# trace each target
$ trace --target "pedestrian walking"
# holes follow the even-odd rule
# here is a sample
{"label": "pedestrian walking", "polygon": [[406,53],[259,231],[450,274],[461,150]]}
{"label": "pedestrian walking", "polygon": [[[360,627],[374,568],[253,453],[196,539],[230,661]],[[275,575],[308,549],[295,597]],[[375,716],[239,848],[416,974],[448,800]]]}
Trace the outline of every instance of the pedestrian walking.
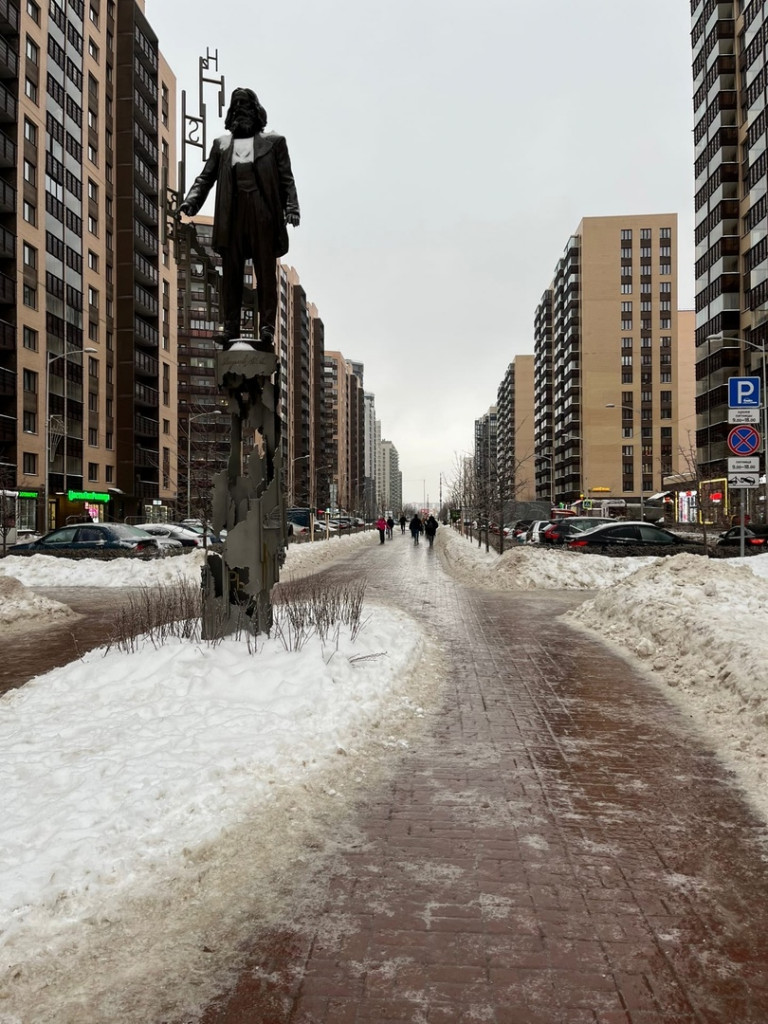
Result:
{"label": "pedestrian walking", "polygon": [[399,518],[399,522],[401,529],[401,533],[404,534],[406,529],[407,523],[407,518],[403,512]]}
{"label": "pedestrian walking", "polygon": [[419,537],[423,530],[423,524],[418,514],[414,514],[414,515],[410,522],[409,527],[411,533],[415,544],[419,544]]}
{"label": "pedestrian walking", "polygon": [[376,527],[379,533],[380,539],[380,543],[383,544],[385,543],[385,535],[387,528],[387,522],[381,515],[376,522]]}
{"label": "pedestrian walking", "polygon": [[391,516],[386,519],[386,533],[387,539],[391,540],[393,537],[393,530],[395,523],[394,519]]}
{"label": "pedestrian walking", "polygon": [[424,531],[430,547],[432,547],[437,530],[439,525],[437,519],[432,515],[430,515],[424,525]]}

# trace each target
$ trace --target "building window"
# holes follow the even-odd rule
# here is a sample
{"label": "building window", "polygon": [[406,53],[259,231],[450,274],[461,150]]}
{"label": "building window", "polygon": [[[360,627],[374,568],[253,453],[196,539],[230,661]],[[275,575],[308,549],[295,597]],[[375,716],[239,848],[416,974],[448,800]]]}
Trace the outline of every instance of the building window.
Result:
{"label": "building window", "polygon": [[105,446],[107,450],[113,450],[113,434],[111,431],[107,431],[105,437]]}
{"label": "building window", "polygon": [[89,37],[89,53],[92,58],[97,62],[99,61],[99,57],[100,53],[99,48],[92,38]]}
{"label": "building window", "polygon": [[94,447],[98,446],[98,430],[95,428],[89,428],[88,433],[88,440],[89,446]]}
{"label": "building window", "polygon": [[621,322],[621,331],[631,331],[633,328],[633,322],[631,318],[627,319],[623,318]]}
{"label": "building window", "polygon": [[23,390],[26,392],[36,394],[38,389],[38,374],[34,371],[24,368],[22,376]]}
{"label": "building window", "polygon": [[97,321],[89,320],[88,332],[88,336],[89,340],[94,341],[98,341],[99,337],[99,325]]}
{"label": "building window", "polygon": [[23,347],[31,351],[38,351],[38,332],[30,327],[24,326],[23,329]]}
{"label": "building window", "polygon": [[88,481],[98,481],[98,464],[88,462]]}
{"label": "building window", "polygon": [[630,301],[623,301],[621,304],[621,312],[627,312],[631,313],[633,308],[633,303]]}
{"label": "building window", "polygon": [[98,308],[99,304],[99,291],[90,286],[88,288],[88,298],[89,306],[96,308]]}
{"label": "building window", "polygon": [[98,167],[98,150],[97,146],[89,142],[87,148],[89,161]]}
{"label": "building window", "polygon": [[25,51],[27,60],[34,65],[39,65],[39,48],[35,42],[28,36],[26,38],[26,44]]}
{"label": "building window", "polygon": [[621,294],[632,294],[632,282],[626,283],[621,285]]}
{"label": "building window", "polygon": [[642,228],[640,234],[641,240],[651,240],[651,229],[647,228]]}
{"label": "building window", "polygon": [[23,431],[26,433],[37,433],[37,416],[35,412],[31,411],[24,411],[23,416]]}
{"label": "building window", "polygon": [[22,468],[25,476],[33,476],[37,475],[38,456],[34,453],[24,452],[22,459]]}
{"label": "building window", "polygon": [[97,27],[99,26],[99,13],[92,3],[89,8],[89,17],[91,22]]}
{"label": "building window", "polygon": [[98,202],[99,194],[99,190],[98,186],[96,182],[89,178],[87,192],[88,190],[88,198],[94,202]]}
{"label": "building window", "polygon": [[98,272],[99,264],[98,254],[92,250],[88,250],[88,255],[87,260],[89,269]]}
{"label": "building window", "polygon": [[27,118],[24,119],[24,134],[25,140],[35,147],[37,146],[37,126]]}
{"label": "building window", "polygon": [[98,114],[93,110],[89,106],[88,111],[88,127],[96,132],[98,129]]}
{"label": "building window", "polygon": [[23,304],[30,308],[37,309],[37,291],[36,287],[25,284],[23,286]]}
{"label": "building window", "polygon": [[621,229],[620,237],[622,241],[632,241],[632,229]]}
{"label": "building window", "polygon": [[672,271],[672,267],[671,263],[663,262],[660,265],[660,275],[665,276],[671,275]]}
{"label": "building window", "polygon": [[28,15],[36,24],[40,25],[40,9],[35,0],[27,0],[26,5],[26,10]]}
{"label": "building window", "polygon": [[25,266],[35,269],[37,265],[37,250],[27,242],[23,242],[23,261]]}
{"label": "building window", "polygon": [[38,101],[38,89],[37,84],[32,81],[29,77],[25,77],[25,96],[37,105]]}
{"label": "building window", "polygon": [[23,202],[23,217],[24,221],[32,225],[36,225],[36,207],[25,199]]}
{"label": "building window", "polygon": [[24,158],[23,165],[23,170],[24,180],[31,185],[36,186],[36,166],[28,160]]}
{"label": "building window", "polygon": [[108,465],[105,469],[105,483],[113,483],[113,467]]}
{"label": "building window", "polygon": [[98,236],[98,219],[96,216],[89,214],[88,217],[88,229],[91,234]]}

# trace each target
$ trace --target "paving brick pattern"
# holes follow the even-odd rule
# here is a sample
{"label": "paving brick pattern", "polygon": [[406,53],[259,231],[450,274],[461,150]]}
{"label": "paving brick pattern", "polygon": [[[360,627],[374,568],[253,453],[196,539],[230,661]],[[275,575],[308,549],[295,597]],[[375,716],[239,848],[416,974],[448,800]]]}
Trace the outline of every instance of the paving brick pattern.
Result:
{"label": "paving brick pattern", "polygon": [[[436,551],[397,535],[394,541],[354,557],[354,572],[368,571],[369,595],[413,611],[446,652],[447,676],[442,702],[433,712],[426,742],[405,756],[394,779],[361,806],[358,825],[368,841],[339,855],[331,866],[325,914],[305,928],[255,937],[251,962],[234,991],[206,1012],[205,1024],[425,1024],[487,1022],[494,1024],[756,1024],[768,1023],[768,902],[763,825],[743,802],[726,773],[664,696],[607,647],[557,621],[558,613],[584,599],[576,593],[501,594],[469,589],[444,574]],[[334,576],[350,572],[351,563],[327,571]]]}

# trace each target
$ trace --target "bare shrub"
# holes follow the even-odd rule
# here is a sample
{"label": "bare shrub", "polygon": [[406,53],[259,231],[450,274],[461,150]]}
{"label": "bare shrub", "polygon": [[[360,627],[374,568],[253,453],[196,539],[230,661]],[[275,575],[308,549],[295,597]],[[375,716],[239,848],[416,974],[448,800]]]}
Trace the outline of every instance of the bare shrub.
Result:
{"label": "bare shrub", "polygon": [[340,627],[347,627],[353,640],[363,626],[362,613],[365,591],[365,581],[352,579],[330,584],[315,577],[306,577],[299,580],[279,584],[274,593],[274,635],[281,640],[286,650],[300,651],[311,636],[317,635],[325,644],[330,637],[338,647]]}

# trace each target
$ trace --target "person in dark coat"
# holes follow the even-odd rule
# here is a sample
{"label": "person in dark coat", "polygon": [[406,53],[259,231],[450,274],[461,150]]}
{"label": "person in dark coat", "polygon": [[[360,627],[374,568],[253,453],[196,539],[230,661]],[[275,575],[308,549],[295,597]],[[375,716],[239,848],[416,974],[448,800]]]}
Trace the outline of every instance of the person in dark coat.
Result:
{"label": "person in dark coat", "polygon": [[399,517],[399,522],[401,529],[401,533],[405,533],[406,526],[408,521],[404,513]]}
{"label": "person in dark coat", "polygon": [[393,535],[393,530],[395,523],[394,519],[390,516],[386,519],[387,535],[387,539],[392,539]]}
{"label": "person in dark coat", "polygon": [[430,515],[424,525],[424,531],[430,546],[432,546],[439,524],[433,515]]}
{"label": "person in dark coat", "polygon": [[268,116],[252,89],[238,88],[233,91],[225,122],[227,133],[214,141],[208,160],[179,207],[180,214],[193,217],[203,205],[212,187],[216,186],[212,247],[222,258],[222,301],[224,328],[221,340],[225,349],[239,336],[245,262],[252,258],[257,282],[259,336],[256,349],[273,352],[277,304],[276,260],[289,250],[287,224],[297,227],[300,221],[300,210],[286,140],[282,135],[264,132]]}
{"label": "person in dark coat", "polygon": [[409,528],[415,544],[419,544],[419,537],[423,530],[423,524],[418,514],[414,514],[409,524]]}

